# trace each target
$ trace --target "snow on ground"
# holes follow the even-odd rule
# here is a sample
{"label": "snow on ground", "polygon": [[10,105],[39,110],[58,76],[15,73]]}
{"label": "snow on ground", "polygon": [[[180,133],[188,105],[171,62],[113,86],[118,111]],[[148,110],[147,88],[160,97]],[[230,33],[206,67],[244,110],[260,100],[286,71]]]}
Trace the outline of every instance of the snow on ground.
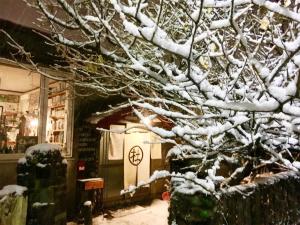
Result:
{"label": "snow on ground", "polygon": [[[105,218],[101,215],[93,219],[93,225],[154,225],[152,224],[159,225],[167,225],[168,213],[168,209],[169,203],[166,201],[158,200],[154,200],[150,206],[142,206],[138,205],[136,206],[123,209],[116,210],[111,212],[112,219]],[[77,224],[72,222],[67,225],[75,225]]]}

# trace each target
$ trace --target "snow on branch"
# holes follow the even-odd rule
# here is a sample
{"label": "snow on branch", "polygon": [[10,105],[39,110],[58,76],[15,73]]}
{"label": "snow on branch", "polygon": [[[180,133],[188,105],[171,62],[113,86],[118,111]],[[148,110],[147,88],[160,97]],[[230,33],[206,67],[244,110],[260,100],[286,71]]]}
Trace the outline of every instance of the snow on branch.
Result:
{"label": "snow on branch", "polygon": [[[196,160],[192,165],[170,176],[176,191],[183,190],[193,194],[195,190],[212,193],[216,190],[241,181],[246,176],[253,176],[252,169],[265,163],[271,164],[275,162],[290,170],[298,170],[300,124],[297,118],[300,114],[300,82],[299,78],[300,52],[300,17],[298,1],[242,0],[206,0],[186,1],[182,0],[156,1],[135,0],[127,1],[116,0],[104,1],[77,1],[73,5],[64,0],[52,0],[54,12],[49,1],[37,0],[42,12],[51,25],[54,44],[60,49],[67,66],[63,68],[72,72],[76,84],[84,89],[90,89],[105,96],[117,94],[129,99],[129,104],[147,129],[159,135],[175,145],[169,153],[171,160]],[[149,119],[153,118],[157,115],[169,121],[173,127],[160,127],[145,123]],[[230,167],[225,175],[220,172]],[[227,185],[219,185],[224,181]]]}

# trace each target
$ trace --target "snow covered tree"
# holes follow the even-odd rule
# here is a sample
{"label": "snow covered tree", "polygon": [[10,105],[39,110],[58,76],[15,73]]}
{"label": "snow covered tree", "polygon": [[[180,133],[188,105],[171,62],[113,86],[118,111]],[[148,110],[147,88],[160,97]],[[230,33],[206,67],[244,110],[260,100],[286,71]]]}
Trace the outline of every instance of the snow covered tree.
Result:
{"label": "snow covered tree", "polygon": [[[38,7],[51,26],[52,40],[68,64],[64,69],[70,71],[76,84],[82,87],[87,87],[106,95],[120,93],[129,97],[129,103],[148,128],[162,137],[163,141],[173,143],[174,147],[170,150],[169,155],[173,160],[184,160],[193,159],[196,163],[171,174],[164,172],[154,174],[153,178],[171,176],[175,190],[190,193],[200,192],[214,194],[220,189],[237,184],[247,176],[254,177],[259,172],[259,168],[268,168],[273,172],[280,170],[292,170],[296,171],[300,168],[299,157],[300,109],[299,89],[300,43],[300,17],[299,10],[300,2],[285,0],[278,1],[258,0],[147,0],[77,0],[73,1],[61,0],[38,0],[34,7]],[[157,116],[166,118],[174,125],[170,130],[149,125],[146,121]]]}

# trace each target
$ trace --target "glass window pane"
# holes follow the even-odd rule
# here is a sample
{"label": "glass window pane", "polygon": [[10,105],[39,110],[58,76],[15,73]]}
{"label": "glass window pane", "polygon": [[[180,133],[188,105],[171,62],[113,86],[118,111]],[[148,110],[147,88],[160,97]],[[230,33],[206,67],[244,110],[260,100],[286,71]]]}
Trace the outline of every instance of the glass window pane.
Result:
{"label": "glass window pane", "polygon": [[59,144],[62,148],[64,156],[67,155],[67,140],[66,135],[67,119],[67,94],[66,83],[64,82],[50,81],[49,85],[48,102],[47,128],[46,129],[46,141],[49,143]]}
{"label": "glass window pane", "polygon": [[24,153],[28,147],[37,143],[38,139],[37,134],[38,123],[39,102],[40,92],[39,88],[40,82],[40,77],[38,74],[30,73],[26,70],[10,66],[0,65],[0,139],[0,154],[20,153]]}

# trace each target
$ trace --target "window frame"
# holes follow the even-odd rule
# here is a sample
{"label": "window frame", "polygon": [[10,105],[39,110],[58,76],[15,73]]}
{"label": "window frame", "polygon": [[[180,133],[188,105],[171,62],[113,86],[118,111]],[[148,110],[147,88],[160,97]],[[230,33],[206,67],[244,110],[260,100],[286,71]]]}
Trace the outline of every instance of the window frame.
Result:
{"label": "window frame", "polygon": [[[40,78],[39,95],[39,110],[38,114],[39,122],[37,134],[38,138],[38,143],[45,143],[46,139],[46,132],[48,104],[49,80],[50,79],[39,73]],[[67,85],[66,95],[68,96],[66,103],[67,118],[66,125],[66,153],[62,153],[63,157],[68,158],[73,158],[73,143],[74,121],[74,90],[71,85]],[[11,160],[17,160],[24,157],[25,153],[10,153],[6,154],[0,153],[0,161],[4,161],[3,162]],[[7,64],[11,67],[12,65]]]}

